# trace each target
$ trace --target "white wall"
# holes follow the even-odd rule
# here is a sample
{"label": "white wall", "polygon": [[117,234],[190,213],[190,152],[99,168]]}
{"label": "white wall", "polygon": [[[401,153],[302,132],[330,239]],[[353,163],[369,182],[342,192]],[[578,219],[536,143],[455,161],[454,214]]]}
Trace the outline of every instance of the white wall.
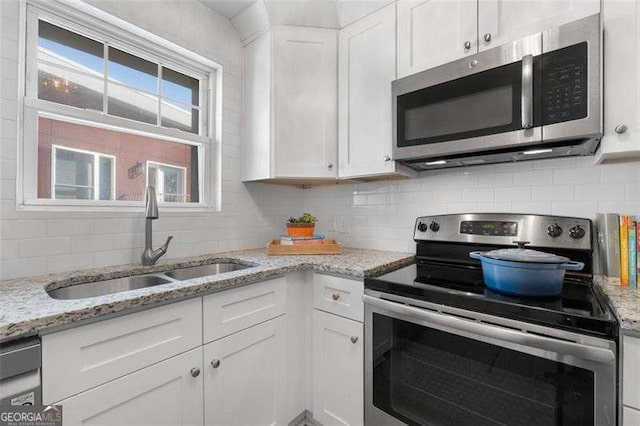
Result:
{"label": "white wall", "polygon": [[[113,1],[91,0],[91,4],[223,65],[223,154],[222,213],[161,213],[161,218],[154,222],[154,241],[157,247],[170,233],[175,236],[165,259],[218,251],[251,248],[265,245],[270,238],[283,232],[283,222],[292,215],[301,213],[303,192],[299,189],[260,184],[245,185],[240,182],[241,134],[241,44],[230,22],[200,2],[194,1],[117,0]],[[15,199],[18,53],[18,32],[19,6],[17,0],[0,0],[0,62],[0,279],[108,265],[138,262],[144,245],[144,221],[142,213],[95,213],[17,212]]]}
{"label": "white wall", "polygon": [[[305,189],[304,210],[319,216],[318,231],[334,237],[343,243],[355,247],[414,252],[413,229],[416,217],[423,215],[474,212],[510,212],[547,214],[594,218],[599,211],[640,215],[640,162],[593,167],[593,156],[473,167],[465,169],[450,169],[437,172],[430,172],[418,179]],[[349,233],[332,232],[328,230],[334,218],[347,216]]]}

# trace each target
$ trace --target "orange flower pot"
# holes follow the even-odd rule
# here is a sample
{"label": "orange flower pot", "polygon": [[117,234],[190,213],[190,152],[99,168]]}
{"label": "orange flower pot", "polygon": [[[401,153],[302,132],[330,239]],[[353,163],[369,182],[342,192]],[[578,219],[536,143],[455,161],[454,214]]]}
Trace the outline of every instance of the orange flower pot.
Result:
{"label": "orange flower pot", "polygon": [[314,232],[315,224],[311,223],[287,223],[287,232],[290,237],[308,237],[313,236]]}

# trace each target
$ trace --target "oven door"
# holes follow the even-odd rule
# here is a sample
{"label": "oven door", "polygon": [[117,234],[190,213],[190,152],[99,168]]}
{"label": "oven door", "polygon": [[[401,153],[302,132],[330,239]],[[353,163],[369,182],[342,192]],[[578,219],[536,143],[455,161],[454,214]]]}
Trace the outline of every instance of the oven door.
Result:
{"label": "oven door", "polygon": [[616,421],[616,358],[615,345],[612,341],[571,333],[562,333],[562,340],[557,330],[447,307],[445,312],[400,303],[402,296],[379,295],[396,301],[365,295],[365,420],[368,425],[521,425],[614,425]]}
{"label": "oven door", "polygon": [[397,80],[392,83],[394,138],[394,160],[403,160],[439,158],[513,147],[522,147],[542,141],[540,114],[535,110],[542,106],[538,99],[540,92],[534,84],[541,79],[536,75],[540,70],[539,66],[534,67],[534,58],[542,54],[542,34],[538,33],[514,42],[456,61]]}

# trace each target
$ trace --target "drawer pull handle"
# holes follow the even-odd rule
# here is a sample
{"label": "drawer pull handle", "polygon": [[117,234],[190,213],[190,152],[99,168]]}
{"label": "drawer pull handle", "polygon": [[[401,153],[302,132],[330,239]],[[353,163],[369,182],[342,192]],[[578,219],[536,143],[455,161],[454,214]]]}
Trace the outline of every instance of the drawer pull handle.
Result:
{"label": "drawer pull handle", "polygon": [[356,336],[351,336],[350,339],[351,343],[355,344],[356,342],[357,344],[358,338],[357,336]]}
{"label": "drawer pull handle", "polygon": [[332,294],[332,298],[335,302],[336,301],[340,298],[340,295],[336,293]]}
{"label": "drawer pull handle", "polygon": [[218,359],[213,359],[211,362],[211,366],[214,368],[218,368],[220,365],[220,360]]}
{"label": "drawer pull handle", "polygon": [[617,125],[614,130],[617,134],[621,134],[625,133],[628,129],[628,127],[624,124],[619,124],[621,125]]}
{"label": "drawer pull handle", "polygon": [[193,378],[194,377],[198,377],[200,374],[201,370],[199,368],[195,367],[191,369],[190,372]]}

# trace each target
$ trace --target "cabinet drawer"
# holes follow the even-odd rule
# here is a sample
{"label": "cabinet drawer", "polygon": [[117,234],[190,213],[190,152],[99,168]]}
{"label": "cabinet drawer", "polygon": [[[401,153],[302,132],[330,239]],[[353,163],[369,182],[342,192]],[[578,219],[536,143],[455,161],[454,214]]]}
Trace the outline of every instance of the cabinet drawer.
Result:
{"label": "cabinet drawer", "polygon": [[640,369],[637,364],[640,357],[640,338],[624,336],[623,341],[623,387],[622,391],[623,397],[623,404],[636,409],[640,409]]}
{"label": "cabinet drawer", "polygon": [[198,348],[153,365],[118,379],[59,402],[63,407],[64,426],[93,424],[110,425],[203,425],[203,378],[201,374],[196,374],[196,369],[202,369],[202,349]]}
{"label": "cabinet drawer", "polygon": [[193,299],[115,318],[43,336],[42,341],[42,368],[43,402],[46,404],[61,400],[75,394],[99,385],[201,345],[202,341],[202,302],[200,298]]}
{"label": "cabinet drawer", "polygon": [[363,322],[364,316],[364,307],[362,297],[363,297],[364,285],[362,281],[355,280],[320,274],[314,274],[313,279],[313,303],[314,307],[320,310],[332,313],[358,321]]}
{"label": "cabinet drawer", "polygon": [[204,342],[210,342],[276,317],[285,312],[286,298],[286,278],[282,277],[250,285],[205,296],[203,300],[203,330]]}

